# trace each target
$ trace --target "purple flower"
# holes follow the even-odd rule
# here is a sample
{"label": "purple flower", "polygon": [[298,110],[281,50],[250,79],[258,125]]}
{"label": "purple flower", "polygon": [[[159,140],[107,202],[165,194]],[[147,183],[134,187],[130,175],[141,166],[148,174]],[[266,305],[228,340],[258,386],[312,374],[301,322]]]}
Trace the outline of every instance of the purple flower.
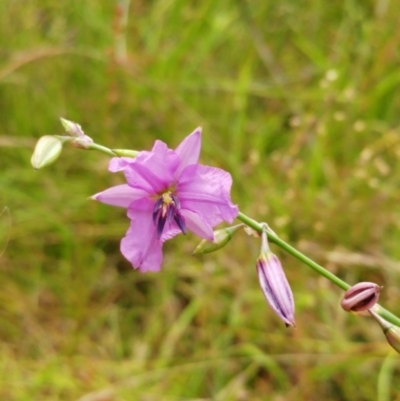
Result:
{"label": "purple flower", "polygon": [[232,182],[230,174],[220,169],[198,164],[201,145],[201,127],[184,139],[175,150],[169,149],[166,144],[157,139],[152,150],[139,152],[137,158],[114,158],[110,161],[109,170],[113,172],[124,171],[127,184],[117,185],[95,195],[91,198],[107,204],[127,208],[127,214],[131,221],[131,225],[121,243],[121,252],[132,264],[134,268],[139,268],[141,272],[152,271],[159,271],[162,263],[162,244],[181,232],[185,234],[189,230],[201,237],[210,241],[214,240],[213,227],[223,221],[231,223],[238,213],[238,207],[231,202],[230,193]]}

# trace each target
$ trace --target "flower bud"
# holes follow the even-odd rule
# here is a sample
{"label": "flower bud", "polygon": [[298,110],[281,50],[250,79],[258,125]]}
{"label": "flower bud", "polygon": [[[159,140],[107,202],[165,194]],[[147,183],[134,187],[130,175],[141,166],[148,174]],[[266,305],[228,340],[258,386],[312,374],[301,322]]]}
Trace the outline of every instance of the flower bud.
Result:
{"label": "flower bud", "polygon": [[370,313],[375,319],[381,327],[385,335],[388,342],[396,352],[400,353],[400,328],[390,323],[384,319],[373,310],[369,310]]}
{"label": "flower bud", "polygon": [[379,298],[379,294],[382,287],[374,283],[370,282],[360,282],[348,289],[343,296],[341,303],[343,309],[348,312],[360,312],[368,310],[374,306],[377,302]]}
{"label": "flower bud", "polygon": [[88,149],[93,142],[92,138],[91,138],[85,134],[80,125],[74,122],[61,118],[60,119],[62,124],[67,134],[71,137],[76,138],[70,141],[70,143],[72,146],[83,149]]}
{"label": "flower bud", "polygon": [[257,261],[257,269],[259,281],[262,290],[267,301],[274,312],[281,320],[283,320],[286,326],[295,326],[294,315],[294,302],[292,292],[279,260],[269,249],[266,230],[263,229],[262,236],[262,244],[260,254]]}
{"label": "flower bud", "polygon": [[80,125],[74,122],[67,120],[63,118],[60,118],[60,120],[66,132],[69,136],[78,137],[85,135]]}
{"label": "flower bud", "polygon": [[45,166],[50,164],[56,160],[59,156],[62,150],[63,143],[58,137],[46,135],[41,137],[37,143],[35,147],[34,152],[31,158],[31,163],[33,167],[37,170]]}
{"label": "flower bud", "polygon": [[213,252],[218,250],[224,247],[231,240],[233,236],[240,228],[244,226],[244,224],[241,224],[229,227],[228,227],[214,231],[214,240],[210,241],[203,239],[196,248],[191,255],[195,256]]}

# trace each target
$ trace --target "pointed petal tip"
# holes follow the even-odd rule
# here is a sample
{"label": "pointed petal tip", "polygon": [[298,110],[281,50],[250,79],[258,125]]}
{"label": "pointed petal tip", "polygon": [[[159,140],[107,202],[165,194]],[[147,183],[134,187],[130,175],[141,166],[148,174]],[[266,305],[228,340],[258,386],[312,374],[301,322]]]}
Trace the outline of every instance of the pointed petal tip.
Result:
{"label": "pointed petal tip", "polygon": [[202,126],[199,126],[193,130],[187,137],[187,138],[190,137],[198,137],[197,141],[198,140],[200,140],[202,133],[202,128],[203,130]]}
{"label": "pointed petal tip", "polygon": [[195,128],[188,136],[188,137],[193,136],[197,136],[201,137],[202,131],[202,126],[199,126]]}

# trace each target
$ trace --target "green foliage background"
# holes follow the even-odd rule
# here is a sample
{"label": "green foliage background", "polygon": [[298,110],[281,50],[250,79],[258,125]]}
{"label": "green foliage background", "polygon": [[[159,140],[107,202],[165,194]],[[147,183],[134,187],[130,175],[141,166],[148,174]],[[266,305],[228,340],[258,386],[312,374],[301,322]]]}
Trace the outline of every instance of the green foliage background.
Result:
{"label": "green foliage background", "polygon": [[95,141],[110,147],[149,149],[157,137],[173,147],[198,125],[203,125],[202,163],[228,169],[234,177],[233,199],[243,211],[260,221],[267,221],[280,236],[349,282],[374,281],[384,286],[382,305],[400,315],[400,240],[399,211],[400,154],[399,97],[400,28],[396,1],[248,0],[144,0],[106,1],[4,0],[0,4],[0,210],[8,205],[12,222],[5,211],[0,218],[2,256],[0,262],[0,397],[5,400],[155,401],[243,400],[378,401],[400,400],[400,363],[372,320],[346,314],[338,307],[341,291],[297,261],[277,250],[295,294],[297,329],[288,331],[269,309],[258,286],[254,267],[260,242],[241,233],[223,251],[198,259],[189,256],[199,240],[192,235],[180,236],[166,244],[164,266],[160,274],[139,274],[119,254],[119,242],[129,225],[124,211],[87,200],[89,196],[123,180],[107,172],[107,156],[66,147],[58,162],[36,173],[29,164],[33,148],[40,135],[62,134],[59,116],[78,122]]}

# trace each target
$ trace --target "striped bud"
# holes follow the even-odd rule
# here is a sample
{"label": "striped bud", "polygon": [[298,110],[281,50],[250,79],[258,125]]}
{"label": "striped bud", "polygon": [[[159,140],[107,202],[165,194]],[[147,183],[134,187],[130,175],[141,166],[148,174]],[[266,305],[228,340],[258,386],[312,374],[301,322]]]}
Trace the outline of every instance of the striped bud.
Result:
{"label": "striped bud", "polygon": [[343,309],[348,312],[360,312],[365,311],[370,309],[378,302],[379,296],[380,291],[382,287],[374,283],[370,282],[360,282],[348,289],[343,296],[341,303]]}
{"label": "striped bud", "polygon": [[291,289],[288,282],[279,259],[270,251],[268,243],[266,230],[263,228],[262,237],[262,244],[260,254],[257,260],[256,266],[260,285],[264,295],[267,301],[274,312],[285,324],[287,326],[295,326],[294,313],[294,301]]}

